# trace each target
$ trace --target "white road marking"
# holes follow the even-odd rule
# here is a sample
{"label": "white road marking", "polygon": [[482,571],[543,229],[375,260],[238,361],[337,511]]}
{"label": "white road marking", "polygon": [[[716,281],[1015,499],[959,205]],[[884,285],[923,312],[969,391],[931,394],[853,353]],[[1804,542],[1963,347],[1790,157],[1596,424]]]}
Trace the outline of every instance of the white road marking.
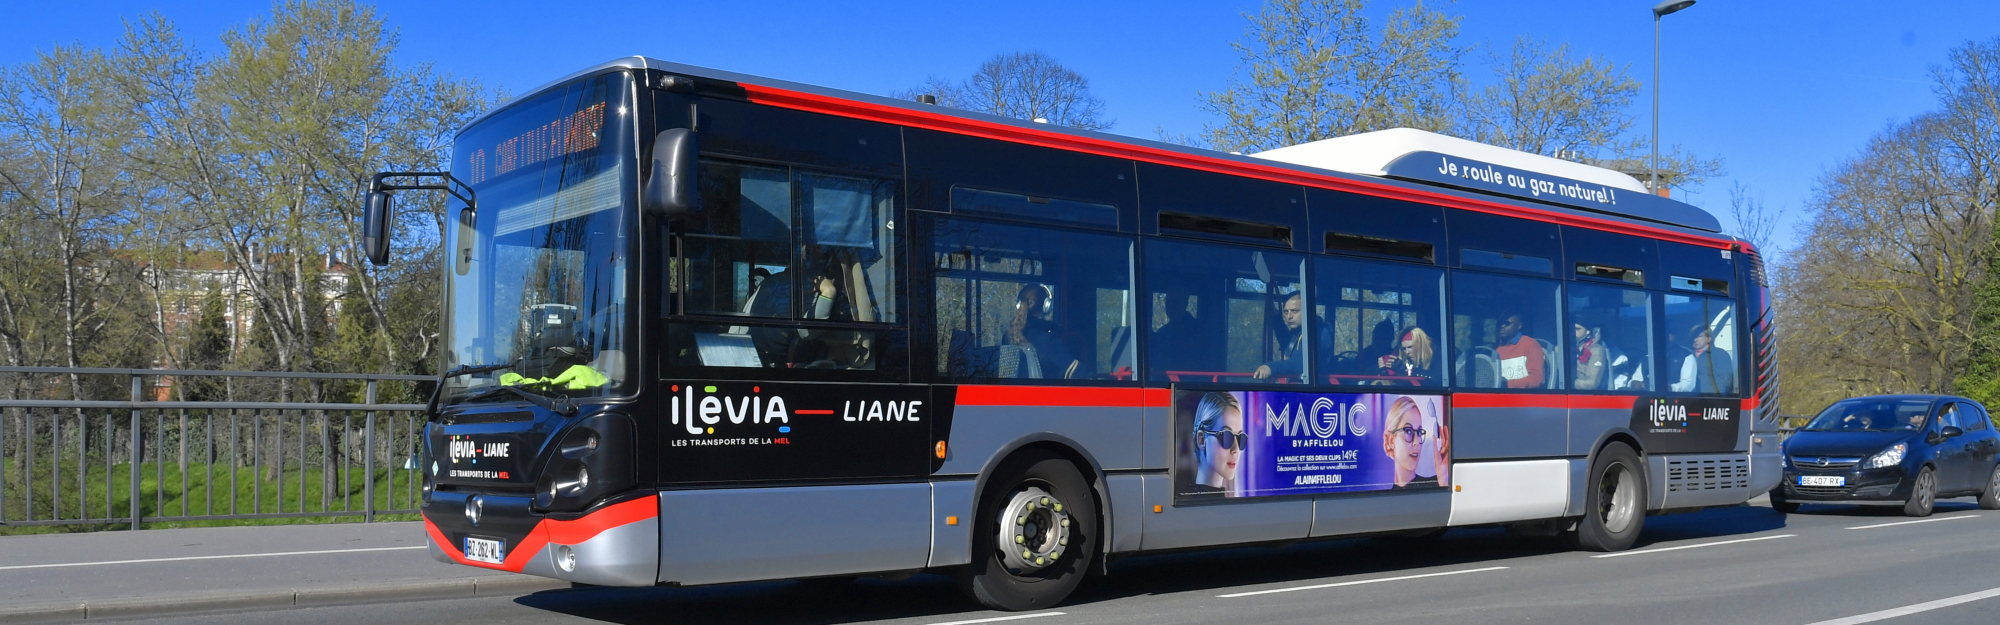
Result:
{"label": "white road marking", "polygon": [[1849,530],[1868,529],[1911,524],[1953,520],[1979,517],[1978,513],[1959,516],[1943,517],[1906,521],[1886,523],[1844,528]]}
{"label": "white road marking", "polygon": [[1656,553],[1741,543],[1784,538],[1795,537],[1795,533],[1751,538],[1690,545],[1686,545],[1645,550],[1621,552],[1590,556],[1594,558],[1607,558]]}
{"label": "white road marking", "polygon": [[2000,596],[2000,587],[1984,591],[1870,613],[1819,622],[1810,625],[1855,625],[1894,618],[1957,605],[1974,601]]}
{"label": "white road marking", "polygon": [[967,625],[1017,620],[1062,615],[1067,614],[1062,612],[1046,612],[1030,614],[1017,615],[998,617],[937,623],[930,625]]}
{"label": "white road marking", "polygon": [[1383,578],[1278,589],[1246,592],[1218,595],[1218,598],[1234,598],[1248,596],[1339,587],[1406,580],[1501,570],[1509,568],[1504,566],[1496,566],[1484,568]]}
{"label": "white road marking", "polygon": [[425,546],[407,546],[403,547],[369,548],[266,553],[181,557],[92,562],[5,566],[0,566],[0,571],[49,568],[112,565],[221,559],[249,558],[344,553],[374,552],[402,550],[425,549]]}

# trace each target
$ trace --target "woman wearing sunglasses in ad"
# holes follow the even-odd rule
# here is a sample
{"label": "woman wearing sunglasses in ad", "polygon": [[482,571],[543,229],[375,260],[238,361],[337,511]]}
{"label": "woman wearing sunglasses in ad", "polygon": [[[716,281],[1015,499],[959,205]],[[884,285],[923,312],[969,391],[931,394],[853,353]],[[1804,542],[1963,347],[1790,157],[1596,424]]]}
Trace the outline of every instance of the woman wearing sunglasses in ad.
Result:
{"label": "woman wearing sunglasses in ad", "polygon": [[1194,483],[1189,494],[1219,494],[1223,496],[1236,496],[1240,462],[1247,443],[1243,417],[1239,402],[1235,396],[1226,392],[1210,392],[1203,395],[1195,409],[1192,437],[1197,464]]}

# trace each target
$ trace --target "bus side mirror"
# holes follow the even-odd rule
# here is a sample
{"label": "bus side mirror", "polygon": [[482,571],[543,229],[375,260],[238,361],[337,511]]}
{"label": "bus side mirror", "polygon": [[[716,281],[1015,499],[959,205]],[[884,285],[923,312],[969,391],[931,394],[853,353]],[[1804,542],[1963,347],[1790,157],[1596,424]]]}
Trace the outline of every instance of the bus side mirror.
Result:
{"label": "bus side mirror", "polygon": [[366,197],[362,228],[362,249],[369,261],[376,266],[385,266],[388,262],[390,246],[392,207],[392,196],[390,192],[382,190],[371,190]]}
{"label": "bus side mirror", "polygon": [[660,131],[653,145],[651,175],[644,186],[643,199],[647,210],[668,219],[682,217],[699,208],[699,200],[696,174],[697,136],[692,129],[676,128]]}

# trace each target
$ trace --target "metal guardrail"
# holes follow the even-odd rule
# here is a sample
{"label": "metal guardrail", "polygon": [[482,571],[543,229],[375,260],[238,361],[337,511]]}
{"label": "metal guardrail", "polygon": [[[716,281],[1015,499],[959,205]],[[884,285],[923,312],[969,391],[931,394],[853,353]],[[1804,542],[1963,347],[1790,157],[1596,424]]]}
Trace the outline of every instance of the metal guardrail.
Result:
{"label": "metal guardrail", "polygon": [[[194,521],[346,516],[372,522],[377,515],[416,513],[422,468],[428,465],[421,442],[424,404],[376,403],[381,383],[435,382],[432,376],[129,369],[0,367],[0,373],[19,376],[7,390],[16,397],[38,389],[33,376],[94,377],[118,376],[129,379],[129,399],[122,401],[0,398],[0,525],[126,525],[139,530],[145,522]],[[362,384],[362,403],[279,401],[149,401],[146,379],[182,381],[204,378],[262,378],[261,383],[278,385],[281,396],[297,389],[291,384]]]}

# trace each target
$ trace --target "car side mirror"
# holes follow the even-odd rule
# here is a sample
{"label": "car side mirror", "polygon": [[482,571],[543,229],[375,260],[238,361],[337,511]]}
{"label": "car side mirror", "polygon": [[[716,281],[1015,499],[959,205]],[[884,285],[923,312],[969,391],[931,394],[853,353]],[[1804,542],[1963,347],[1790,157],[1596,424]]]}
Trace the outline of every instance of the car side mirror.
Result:
{"label": "car side mirror", "polygon": [[691,128],[674,128],[659,132],[654,143],[651,160],[651,174],[643,190],[644,205],[647,210],[668,219],[682,217],[700,208],[697,181],[698,136]]}
{"label": "car side mirror", "polygon": [[1947,425],[1942,428],[1940,432],[1945,439],[1961,436],[1965,433],[1962,428],[1955,426],[1951,426]]}
{"label": "car side mirror", "polygon": [[373,190],[367,193],[362,219],[362,249],[369,261],[376,266],[385,266],[388,261],[390,246],[392,207],[392,196],[390,192],[382,190]]}

